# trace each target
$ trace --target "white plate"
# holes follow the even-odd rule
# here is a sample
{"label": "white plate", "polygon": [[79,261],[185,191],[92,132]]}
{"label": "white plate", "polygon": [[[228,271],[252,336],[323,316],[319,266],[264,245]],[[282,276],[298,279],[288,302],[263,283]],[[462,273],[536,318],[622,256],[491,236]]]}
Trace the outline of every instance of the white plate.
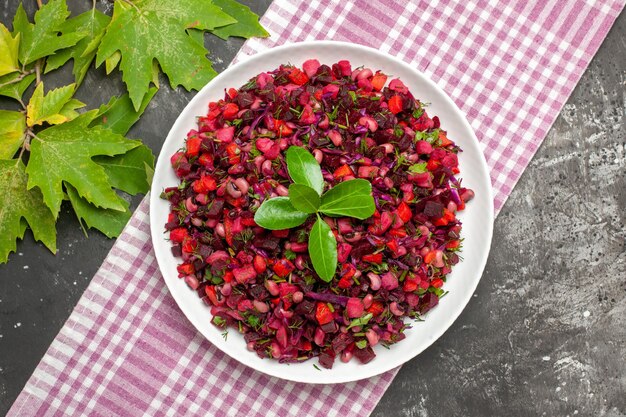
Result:
{"label": "white plate", "polygon": [[[486,163],[476,136],[462,113],[449,97],[432,81],[419,72],[397,59],[370,48],[348,43],[327,41],[313,41],[281,46],[253,56],[227,69],[208,84],[193,98],[175,122],[166,139],[157,162],[150,200],[151,231],[155,253],[164,279],[179,307],[195,327],[211,342],[231,357],[252,368],[273,376],[293,381],[311,383],[340,383],[368,378],[390,370],[413,358],[432,344],[446,331],[460,314],[470,299],[480,279],[489,253],[494,219],[492,191]],[[430,116],[439,116],[442,127],[463,150],[459,158],[463,184],[473,189],[476,195],[459,217],[463,222],[464,248],[462,254],[464,260],[455,266],[444,287],[449,293],[425,318],[425,322],[415,323],[413,328],[406,331],[406,339],[388,349],[377,346],[375,350],[377,357],[365,366],[354,360],[346,364],[337,360],[331,370],[316,370],[317,358],[302,363],[286,365],[273,360],[259,358],[256,353],[248,351],[242,335],[232,329],[226,342],[221,335],[222,331],[210,324],[210,310],[201,300],[177,275],[176,267],[179,260],[172,255],[164,230],[169,210],[168,202],[158,197],[165,187],[177,185],[178,181],[169,163],[170,156],[182,147],[188,131],[196,127],[196,116],[206,115],[208,103],[223,97],[225,88],[239,88],[259,72],[273,70],[281,64],[288,63],[300,66],[306,59],[317,58],[321,63],[329,65],[343,59],[349,60],[354,68],[362,65],[400,78],[418,99],[430,103],[428,110]]]}

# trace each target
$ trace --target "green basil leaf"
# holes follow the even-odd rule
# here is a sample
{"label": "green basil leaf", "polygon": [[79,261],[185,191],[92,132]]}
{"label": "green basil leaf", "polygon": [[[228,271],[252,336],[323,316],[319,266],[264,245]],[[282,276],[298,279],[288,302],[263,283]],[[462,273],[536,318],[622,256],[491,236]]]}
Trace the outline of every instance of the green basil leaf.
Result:
{"label": "green basil leaf", "polygon": [[289,175],[296,184],[300,184],[308,186],[316,191],[320,195],[322,194],[324,186],[324,181],[319,163],[315,160],[314,156],[305,149],[297,146],[291,146],[286,153],[286,159]]}
{"label": "green basil leaf", "polygon": [[318,216],[318,218],[311,231],[308,245],[309,253],[314,269],[321,279],[326,282],[330,282],[334,276],[337,266],[337,243],[333,233],[327,223]]}
{"label": "green basil leaf", "polygon": [[321,202],[320,197],[316,191],[308,186],[300,184],[291,184],[289,187],[289,198],[292,205],[298,210],[305,213],[316,213]]}
{"label": "green basil leaf", "polygon": [[331,189],[322,196],[321,205],[318,210],[330,216],[345,216],[352,217],[363,220],[368,218],[375,212],[375,204],[372,195],[371,183],[363,179],[355,179],[340,183]]}
{"label": "green basil leaf", "polygon": [[422,163],[417,163],[412,165],[408,167],[408,172],[413,173],[419,174],[420,173],[425,173],[427,170],[427,163],[425,162],[420,162]]}
{"label": "green basil leaf", "polygon": [[264,201],[255,214],[254,219],[257,224],[265,229],[274,230],[280,230],[292,228],[300,225],[305,222],[309,215],[295,209],[291,203],[288,197],[276,197]]}

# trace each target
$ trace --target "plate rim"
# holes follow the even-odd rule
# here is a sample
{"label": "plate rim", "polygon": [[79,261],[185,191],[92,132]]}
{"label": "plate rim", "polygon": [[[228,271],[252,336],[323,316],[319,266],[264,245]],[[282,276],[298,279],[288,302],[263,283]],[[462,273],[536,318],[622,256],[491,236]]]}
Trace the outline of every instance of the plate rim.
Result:
{"label": "plate rim", "polygon": [[[471,133],[469,138],[478,149],[480,167],[486,176],[485,188],[488,204],[485,219],[485,237],[487,250],[479,261],[477,271],[478,277],[463,298],[462,307],[456,310],[442,322],[438,330],[429,336],[429,341],[422,348],[403,356],[382,367],[372,366],[370,372],[356,378],[350,377],[349,373],[339,374],[327,373],[328,377],[313,381],[303,378],[299,378],[297,373],[284,372],[288,367],[281,368],[282,372],[275,372],[273,368],[261,369],[245,357],[237,357],[219,344],[213,342],[195,323],[178,292],[173,290],[172,285],[165,276],[165,260],[158,256],[156,248],[164,241],[163,227],[157,223],[155,206],[161,201],[160,197],[161,189],[156,189],[157,181],[152,182],[150,190],[149,210],[150,234],[159,270],[168,289],[180,310],[192,326],[210,343],[232,359],[256,371],[281,379],[296,382],[314,384],[330,384],[345,383],[363,380],[382,374],[400,366],[414,358],[431,346],[449,329],[468,305],[482,277],[489,255],[492,242],[495,216],[494,209],[494,196],[490,173],[481,144],[478,139],[465,114],[439,85],[423,73],[397,57],[368,46],[350,42],[326,40],[311,40],[313,41],[292,42],[277,46],[252,55],[243,55],[238,57],[238,61],[227,68],[199,90],[180,112],[162,144],[155,168],[155,180],[160,169],[168,168],[169,156],[164,155],[163,150],[166,144],[175,139],[173,135],[178,131],[183,123],[183,116],[200,101],[206,101],[205,93],[214,83],[219,83],[251,59],[261,60],[267,55],[283,53],[292,49],[311,47],[341,47],[365,51],[385,60],[390,61],[413,73],[426,83],[430,84],[456,112],[464,128]],[[185,286],[191,294],[195,294]],[[180,279],[173,282],[182,282]]]}

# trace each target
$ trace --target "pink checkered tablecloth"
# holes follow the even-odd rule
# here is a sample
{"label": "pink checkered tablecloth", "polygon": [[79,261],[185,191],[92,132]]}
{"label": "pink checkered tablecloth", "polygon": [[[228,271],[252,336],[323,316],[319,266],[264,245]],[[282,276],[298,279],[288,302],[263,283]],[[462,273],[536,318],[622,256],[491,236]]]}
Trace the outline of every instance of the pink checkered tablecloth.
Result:
{"label": "pink checkered tablecloth", "polygon": [[[335,39],[370,45],[408,62],[438,83],[466,114],[483,147],[494,187],[496,211],[501,208],[622,8],[626,0],[543,0],[531,2],[513,0],[365,1],[275,0],[261,20],[272,36],[268,39],[251,39],[239,53],[250,54],[287,42],[316,39]],[[8,416],[80,415],[169,416],[191,415],[248,416],[363,416],[370,414],[397,373],[397,369],[371,379],[343,385],[309,385],[283,381],[255,371],[236,362],[207,342],[182,315],[161,278],[149,238],[148,199],[144,199],[11,409]]]}

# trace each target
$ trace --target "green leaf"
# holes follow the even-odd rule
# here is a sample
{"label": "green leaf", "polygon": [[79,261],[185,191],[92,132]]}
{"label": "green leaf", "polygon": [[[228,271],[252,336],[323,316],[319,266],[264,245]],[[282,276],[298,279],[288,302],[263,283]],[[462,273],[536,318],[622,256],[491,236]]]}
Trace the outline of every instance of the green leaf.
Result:
{"label": "green leaf", "polygon": [[361,317],[355,319],[351,321],[350,325],[346,329],[350,329],[353,327],[366,325],[371,319],[373,316],[372,312],[367,314]]}
{"label": "green leaf", "polygon": [[310,153],[304,148],[296,146],[291,146],[286,153],[286,159],[289,175],[296,184],[306,185],[313,189],[321,195],[324,187],[324,182],[320,166],[311,153]]}
{"label": "green leaf", "polygon": [[0,22],[0,76],[19,71],[18,56],[20,37],[19,33],[13,38],[6,27]]}
{"label": "green leaf", "polygon": [[32,83],[36,78],[36,74],[32,73],[32,74],[25,75],[18,73],[13,73],[0,77],[0,95],[10,97],[19,101],[23,95],[25,91]]}
{"label": "green leaf", "polygon": [[154,159],[151,164],[146,163],[148,162],[144,162],[144,168],[146,176],[146,180],[149,186],[152,184],[153,179],[155,170],[154,169]]}
{"label": "green leaf", "polygon": [[89,11],[68,20],[64,24],[60,26],[59,30],[62,34],[81,33],[87,35],[79,41],[76,45],[58,52],[47,59],[45,72],[47,73],[64,65],[68,60],[73,59],[73,72],[75,79],[76,85],[80,85],[96,55],[97,47],[104,35],[104,31],[110,20],[110,17],[95,9]]}
{"label": "green leaf", "polygon": [[93,161],[97,163],[104,168],[111,186],[132,195],[140,193],[146,193],[149,189],[150,181],[147,177],[146,167],[150,168],[154,166],[154,156],[149,148],[144,145],[141,145],[123,154],[111,157],[103,156],[94,157]]}
{"label": "green leaf", "polygon": [[117,51],[114,53],[109,57],[105,60],[105,66],[106,74],[108,75],[116,68],[119,63],[121,59],[121,52]]}
{"label": "green leaf", "polygon": [[128,131],[139,119],[155,94],[159,89],[152,87],[144,97],[139,109],[136,111],[127,93],[119,97],[114,97],[110,99],[109,103],[102,105],[99,109],[96,117],[92,123],[92,125],[98,124],[118,134],[125,135]]}
{"label": "green leaf", "polygon": [[27,125],[30,127],[44,123],[55,124],[63,123],[77,117],[78,113],[74,111],[77,108],[84,107],[84,103],[72,98],[75,90],[75,84],[73,84],[49,91],[44,97],[44,84],[42,81],[37,87],[34,92],[27,107]]}
{"label": "green leaf", "polygon": [[369,181],[362,179],[355,179],[340,183],[331,189],[322,196],[322,203],[318,210],[330,216],[344,216],[353,217],[362,220],[369,218],[375,212],[375,204],[372,195],[372,189]]}
{"label": "green leaf", "polygon": [[71,120],[79,116],[80,114],[74,110],[81,108],[85,106],[85,104],[78,100],[73,98],[65,104],[63,106],[59,112],[60,115],[64,116],[67,120]]}
{"label": "green leaf", "polygon": [[131,2],[115,1],[113,16],[97,51],[96,66],[100,65],[117,51],[121,53],[120,69],[135,109],[139,109],[153,76],[152,71],[153,59],[157,60],[163,70],[167,75],[173,88],[180,84],[188,90],[201,88],[216,75],[207,57],[207,50],[187,34],[186,28],[209,30],[237,22],[208,0],[181,0],[173,2],[169,0],[135,0]]}
{"label": "green leaf", "polygon": [[128,202],[120,198],[120,203],[126,208],[122,211],[99,208],[88,203],[85,199],[81,198],[75,188],[70,185],[66,184],[66,188],[68,196],[79,222],[84,223],[89,227],[97,229],[110,238],[116,237],[120,235],[124,227],[127,223],[131,216]]}
{"label": "green leaf", "polygon": [[37,189],[27,190],[27,184],[28,178],[21,160],[11,159],[13,160],[0,160],[0,193],[4,202],[9,203],[0,205],[0,263],[5,263],[8,259],[8,254],[16,250],[16,239],[24,236],[26,221],[31,228],[35,239],[42,242],[51,252],[56,253],[56,239],[55,220],[53,215],[43,203],[41,192]]}
{"label": "green leaf", "polygon": [[412,165],[408,167],[408,172],[413,173],[417,173],[417,174],[426,172],[427,170],[427,163],[425,162],[420,162],[422,163],[417,163]]}
{"label": "green leaf", "polygon": [[255,214],[254,219],[257,224],[265,229],[274,230],[282,230],[297,227],[305,222],[309,215],[295,209],[291,203],[289,197],[276,197],[264,201]]}
{"label": "green leaf", "polygon": [[439,130],[441,129],[433,129],[433,130],[429,132],[423,131],[416,131],[415,134],[415,141],[424,140],[432,144],[436,144],[439,139]]}
{"label": "green leaf", "polygon": [[320,205],[321,202],[320,197],[316,191],[306,185],[298,184],[291,184],[289,187],[289,199],[294,208],[305,213],[315,213]]}
{"label": "green leaf", "polygon": [[237,23],[218,28],[212,31],[212,33],[225,40],[230,36],[234,36],[246,38],[255,37],[265,37],[269,36],[268,32],[259,24],[257,15],[251,11],[248,7],[240,4],[233,0],[213,0],[213,3],[218,6],[229,15],[237,20]]}
{"label": "green leaf", "polygon": [[204,46],[205,32],[205,31],[192,28],[188,28],[187,31],[188,35],[201,46]]}
{"label": "green leaf", "polygon": [[31,141],[31,153],[26,171],[29,176],[27,188],[40,187],[44,200],[56,219],[63,197],[62,183],[65,182],[75,187],[81,197],[97,206],[121,211],[125,209],[118,196],[112,188],[107,178],[105,170],[90,158],[101,155],[111,156],[124,153],[140,145],[140,142],[129,140],[100,126],[88,127],[95,114],[95,110],[84,114],[71,121],[50,127],[38,133]]}
{"label": "green leaf", "polygon": [[25,117],[23,113],[15,111],[0,110],[0,159],[9,159],[13,157],[22,144],[24,139],[24,134],[26,127]]}
{"label": "green leaf", "polygon": [[51,55],[58,50],[67,48],[74,45],[86,35],[81,32],[70,33],[59,35],[61,25],[64,23],[69,14],[65,0],[51,0],[35,13],[35,24],[30,23],[21,3],[19,6],[13,21],[14,32],[19,32],[21,36],[19,51],[19,61],[24,65],[31,63],[43,57]]}
{"label": "green leaf", "polygon": [[367,340],[365,339],[361,339],[363,340],[356,341],[356,344],[357,348],[362,349],[366,348],[367,346]]}
{"label": "green leaf", "polygon": [[330,282],[334,276],[337,266],[337,243],[334,235],[327,223],[318,216],[317,220],[313,226],[309,239],[308,246],[311,261],[316,272],[321,279],[326,282]]}

